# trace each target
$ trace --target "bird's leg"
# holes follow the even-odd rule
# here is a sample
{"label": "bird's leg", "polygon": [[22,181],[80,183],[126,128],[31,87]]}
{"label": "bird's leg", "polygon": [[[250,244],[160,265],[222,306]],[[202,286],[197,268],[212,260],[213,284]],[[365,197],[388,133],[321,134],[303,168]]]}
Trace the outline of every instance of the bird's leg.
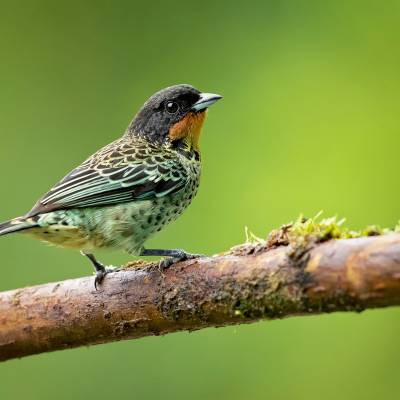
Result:
{"label": "bird's leg", "polygon": [[164,256],[169,257],[162,259],[159,263],[159,267],[161,271],[165,270],[173,264],[178,262],[196,258],[204,256],[200,254],[194,254],[188,253],[183,250],[179,249],[143,249],[139,256]]}
{"label": "bird's leg", "polygon": [[96,290],[97,290],[97,286],[101,283],[106,275],[111,272],[115,272],[118,271],[118,268],[114,267],[105,266],[97,260],[93,254],[84,252],[85,251],[81,251],[82,255],[87,257],[91,262],[94,268],[96,273],[94,285]]}

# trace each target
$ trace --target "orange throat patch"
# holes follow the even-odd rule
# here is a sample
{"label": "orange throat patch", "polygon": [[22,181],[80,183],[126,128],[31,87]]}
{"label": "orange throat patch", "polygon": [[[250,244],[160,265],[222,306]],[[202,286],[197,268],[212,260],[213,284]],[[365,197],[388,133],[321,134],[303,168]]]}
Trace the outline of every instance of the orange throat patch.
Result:
{"label": "orange throat patch", "polygon": [[206,115],[206,111],[198,113],[190,112],[182,119],[171,127],[169,131],[169,137],[171,141],[179,140],[180,139],[184,139],[187,144],[189,148],[193,148],[195,150],[199,150],[199,139],[201,131]]}

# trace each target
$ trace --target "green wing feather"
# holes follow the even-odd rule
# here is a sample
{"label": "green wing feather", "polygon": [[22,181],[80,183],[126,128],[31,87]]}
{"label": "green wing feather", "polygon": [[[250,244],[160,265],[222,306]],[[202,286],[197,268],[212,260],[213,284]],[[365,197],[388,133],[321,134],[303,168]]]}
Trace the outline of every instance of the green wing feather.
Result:
{"label": "green wing feather", "polygon": [[143,200],[160,197],[178,191],[184,187],[189,178],[187,169],[175,153],[137,139],[133,143],[132,139],[128,141],[123,138],[107,146],[95,154],[74,170],[56,185],[44,196],[38,202],[28,215],[32,216],[40,213],[69,208],[75,208],[105,206],[137,200]]}

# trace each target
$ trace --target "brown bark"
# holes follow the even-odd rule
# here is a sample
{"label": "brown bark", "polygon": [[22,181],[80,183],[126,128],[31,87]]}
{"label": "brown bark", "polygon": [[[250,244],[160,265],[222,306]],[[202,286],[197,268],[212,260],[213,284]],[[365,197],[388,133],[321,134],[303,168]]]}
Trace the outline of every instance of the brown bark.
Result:
{"label": "brown bark", "polygon": [[244,246],[228,254],[178,263],[162,273],[153,265],[124,270],[108,275],[97,292],[94,288],[93,277],[87,277],[14,290],[0,293],[0,360],[4,360],[49,351],[180,331],[253,322],[263,319],[280,318],[295,315],[314,314],[337,311],[360,311],[366,308],[384,307],[400,304],[400,234],[391,234],[382,236],[331,241],[306,247],[280,246],[274,249],[265,250],[261,247]]}

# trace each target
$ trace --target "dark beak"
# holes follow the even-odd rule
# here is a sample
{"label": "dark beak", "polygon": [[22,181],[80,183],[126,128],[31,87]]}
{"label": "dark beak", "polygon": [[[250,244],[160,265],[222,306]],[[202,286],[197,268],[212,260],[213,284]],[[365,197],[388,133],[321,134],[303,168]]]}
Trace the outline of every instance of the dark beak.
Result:
{"label": "dark beak", "polygon": [[199,111],[203,110],[207,108],[222,98],[222,96],[217,94],[209,93],[201,93],[200,95],[200,99],[193,105],[191,109],[196,112]]}

